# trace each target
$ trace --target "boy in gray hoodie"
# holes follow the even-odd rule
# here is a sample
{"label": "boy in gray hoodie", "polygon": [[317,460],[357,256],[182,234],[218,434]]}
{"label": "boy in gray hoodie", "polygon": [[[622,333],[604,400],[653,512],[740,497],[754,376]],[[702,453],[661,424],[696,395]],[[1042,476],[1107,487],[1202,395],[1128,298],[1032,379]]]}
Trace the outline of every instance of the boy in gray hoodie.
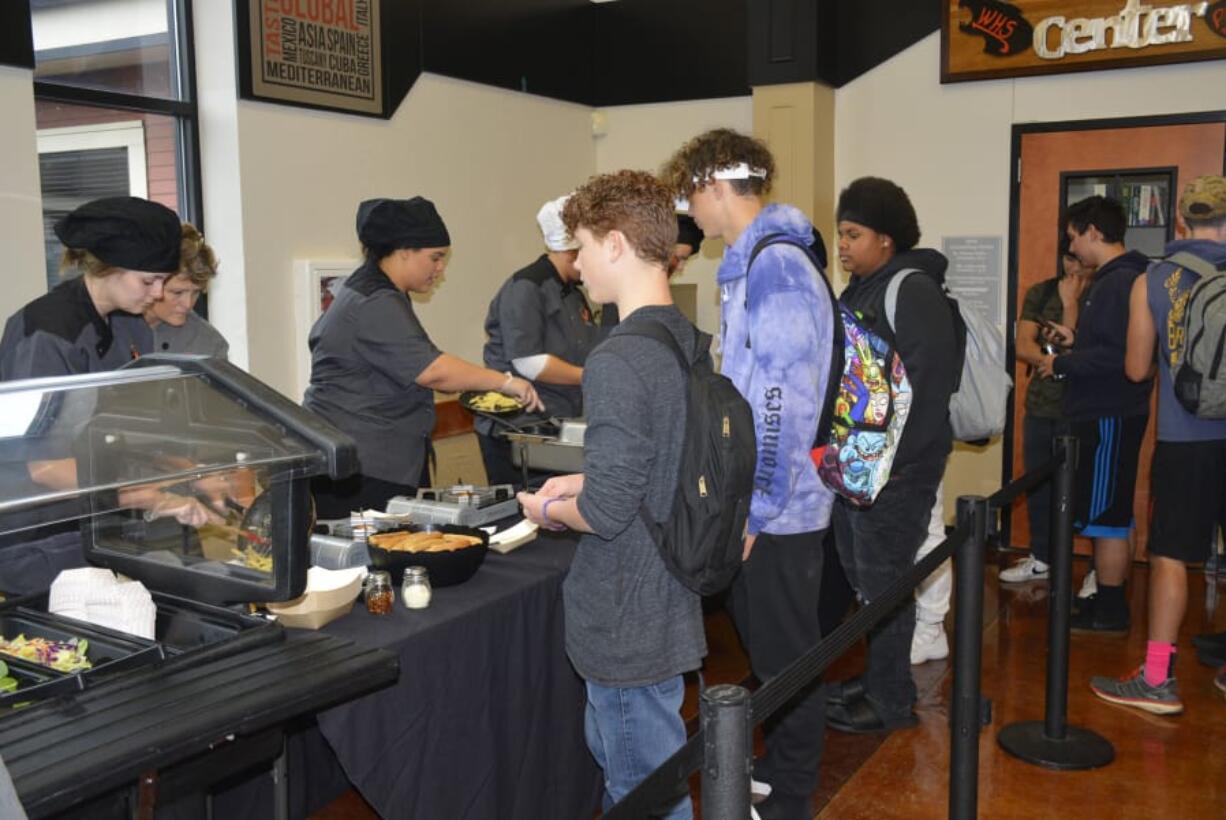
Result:
{"label": "boy in gray hoodie", "polygon": [[[605,778],[605,810],[619,800],[686,742],[685,728],[679,712],[684,692],[682,673],[698,668],[706,651],[699,596],[681,584],[667,569],[639,512],[643,504],[657,522],[670,514],[678,480],[685,429],[687,381],[670,349],[636,331],[649,323],[662,324],[694,362],[709,362],[709,337],[699,333],[672,303],[667,270],[678,234],[670,193],[649,173],[624,171],[591,179],[568,199],[562,217],[580,247],[576,263],[593,301],[616,304],[622,320],[586,359],[582,382],[586,419],[583,473],[550,478],[536,494],[518,494],[526,516],[543,527],[584,532],[563,588],[567,653],[587,688],[586,740]],[[679,796],[659,812],[669,820],[687,820],[693,815],[689,797]]]}
{"label": "boy in gray hoodie", "polygon": [[[815,239],[811,222],[794,206],[764,203],[774,176],[774,160],[764,143],[724,128],[698,136],[679,149],[662,172],[675,194],[688,199],[689,211],[707,237],[720,237],[727,247],[716,277],[721,289],[721,369],[753,407],[758,449],[757,468],[744,548],[744,563],[731,591],[732,614],[756,676],[766,683],[821,639],[818,609],[824,539],[830,520],[833,494],[821,483],[810,455],[826,393],[835,315],[827,286],[818,279],[824,274],[804,249]],[[755,765],[755,793],[770,795],[756,807],[763,820],[810,817],[824,735],[824,694],[816,682],[765,727],[766,753]],[[786,241],[758,248],[767,237]]]}

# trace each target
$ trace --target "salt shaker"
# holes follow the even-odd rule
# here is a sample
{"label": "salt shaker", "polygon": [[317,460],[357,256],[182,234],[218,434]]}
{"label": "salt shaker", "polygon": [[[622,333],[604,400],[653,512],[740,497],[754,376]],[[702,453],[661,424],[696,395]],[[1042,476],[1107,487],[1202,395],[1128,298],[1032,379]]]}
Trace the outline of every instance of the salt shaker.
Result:
{"label": "salt shaker", "polygon": [[410,609],[423,609],[429,606],[432,596],[432,590],[426,568],[421,566],[412,566],[405,569],[401,592],[405,606]]}
{"label": "salt shaker", "polygon": [[394,594],[389,573],[385,571],[373,571],[368,574],[366,582],[365,600],[368,611],[372,614],[379,615],[391,614],[394,598]]}

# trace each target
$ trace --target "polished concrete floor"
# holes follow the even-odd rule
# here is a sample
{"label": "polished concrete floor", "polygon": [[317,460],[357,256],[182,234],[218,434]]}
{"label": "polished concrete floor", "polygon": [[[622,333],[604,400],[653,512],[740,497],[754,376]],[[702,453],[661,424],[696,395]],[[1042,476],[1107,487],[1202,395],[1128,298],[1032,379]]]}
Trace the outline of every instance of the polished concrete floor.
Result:
{"label": "polished concrete floor", "polygon": [[[1226,578],[1218,584],[1199,573],[1191,574],[1188,616],[1180,639],[1181,656],[1176,668],[1186,712],[1180,717],[1157,717],[1097,700],[1087,687],[1091,675],[1123,675],[1136,667],[1144,657],[1147,574],[1143,565],[1136,568],[1129,593],[1134,627],[1127,638],[1073,636],[1070,651],[1069,723],[1098,732],[1115,746],[1115,761],[1102,769],[1060,773],[1030,765],[1007,755],[996,743],[997,732],[1011,722],[1043,719],[1047,616],[1046,583],[1004,588],[996,582],[996,565],[991,565],[986,582],[982,691],[993,703],[993,719],[980,738],[979,818],[1014,818],[1191,818],[1198,820],[1226,817],[1226,702],[1212,685],[1213,671],[1198,664],[1188,638],[1199,632],[1226,630],[1226,606],[1218,607],[1219,590],[1226,594]],[[942,819],[948,816],[949,729],[946,716],[953,669],[947,660],[912,667],[920,695],[920,726],[885,737],[843,735],[828,730],[820,784],[813,803],[814,817],[824,820]],[[733,629],[722,610],[713,609],[706,618],[710,653],[703,671],[706,683],[752,682]],[[472,437],[459,436],[441,443],[439,479],[479,482],[484,476]],[[353,791],[314,816],[315,820],[364,820],[377,817]],[[862,649],[857,646],[831,669],[830,680],[856,673],[861,663]],[[684,708],[688,720],[696,716],[696,687],[691,685]],[[1086,565],[1079,561],[1074,568],[1078,580]],[[1000,556],[1002,566],[1014,556]]]}

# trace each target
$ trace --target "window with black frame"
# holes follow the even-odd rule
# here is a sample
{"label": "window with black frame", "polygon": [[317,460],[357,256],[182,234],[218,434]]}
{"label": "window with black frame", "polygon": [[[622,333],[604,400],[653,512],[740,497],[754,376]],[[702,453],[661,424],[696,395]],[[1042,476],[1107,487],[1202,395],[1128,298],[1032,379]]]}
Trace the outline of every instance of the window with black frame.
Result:
{"label": "window with black frame", "polygon": [[61,216],[87,201],[100,197],[132,195],[160,202],[200,228],[201,213],[190,0],[30,0],[35,57],[35,101],[48,288],[62,282],[59,263],[62,248],[51,227]]}

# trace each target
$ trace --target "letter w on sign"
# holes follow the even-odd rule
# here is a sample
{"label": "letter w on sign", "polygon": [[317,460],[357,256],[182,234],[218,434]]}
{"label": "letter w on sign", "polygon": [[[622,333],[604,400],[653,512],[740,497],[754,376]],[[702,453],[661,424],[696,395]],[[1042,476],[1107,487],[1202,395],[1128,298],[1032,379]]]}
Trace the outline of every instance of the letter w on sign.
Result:
{"label": "letter w on sign", "polygon": [[1033,28],[1016,6],[996,0],[959,0],[959,7],[970,9],[970,21],[959,23],[959,29],[964,33],[981,36],[985,39],[984,52],[997,56],[1010,56],[1031,47],[1033,39]]}

